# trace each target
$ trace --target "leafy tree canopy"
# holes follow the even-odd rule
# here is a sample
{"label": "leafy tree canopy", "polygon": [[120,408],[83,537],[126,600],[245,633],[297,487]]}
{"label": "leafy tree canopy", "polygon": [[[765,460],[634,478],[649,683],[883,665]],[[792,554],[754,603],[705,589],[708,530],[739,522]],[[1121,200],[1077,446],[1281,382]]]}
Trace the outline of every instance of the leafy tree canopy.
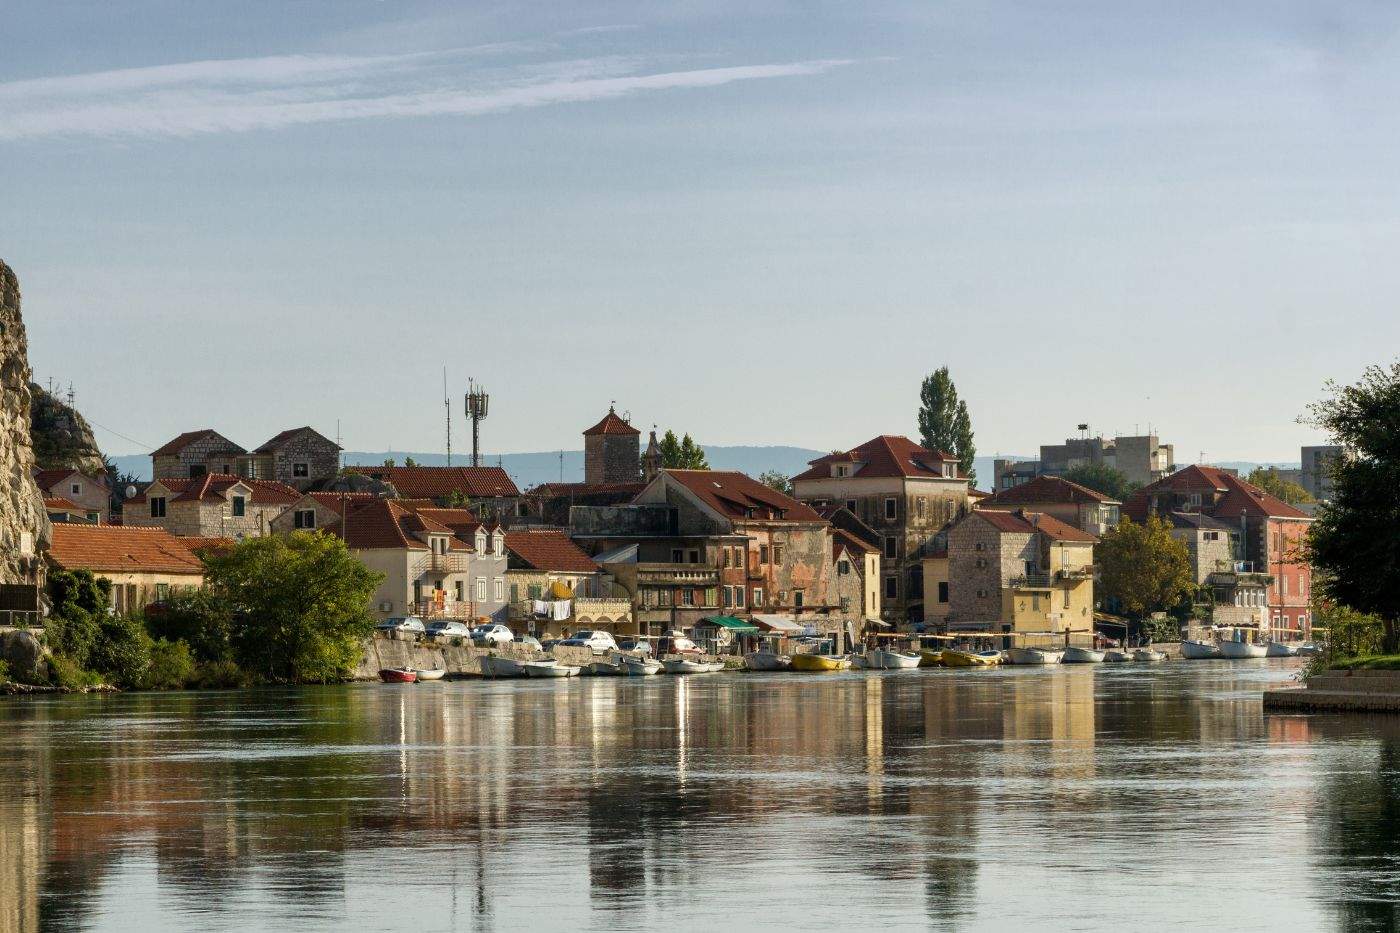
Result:
{"label": "leafy tree canopy", "polygon": [[786,495],[792,495],[792,486],[790,478],[779,471],[769,470],[760,474],[758,481],[777,491]]}
{"label": "leafy tree canopy", "polygon": [[1065,474],[1065,479],[1094,490],[1120,502],[1125,502],[1141,485],[1132,481],[1121,471],[1104,463],[1086,463],[1074,467]]}
{"label": "leafy tree canopy", "polygon": [[1294,505],[1313,501],[1313,497],[1299,484],[1281,478],[1277,470],[1272,467],[1259,467],[1247,474],[1246,481],[1285,502]]}
{"label": "leafy tree canopy", "polygon": [[695,442],[688,433],[678,440],[674,431],[668,429],[658,443],[660,449],[663,468],[674,469],[687,469],[706,470],[710,469],[703,448]]}
{"label": "leafy tree canopy", "polygon": [[976,451],[970,418],[965,401],[959,399],[956,388],[945,365],[927,377],[921,385],[918,425],[921,445],[931,450],[940,450],[957,455],[962,471],[975,483],[974,459]]}
{"label": "leafy tree canopy", "polygon": [[1097,549],[1097,559],[1102,569],[1102,587],[1104,596],[1117,599],[1123,611],[1131,617],[1140,619],[1154,612],[1170,610],[1196,589],[1186,545],[1172,537],[1167,523],[1155,515],[1149,515],[1146,524],[1137,524],[1127,519],[1103,537]]}

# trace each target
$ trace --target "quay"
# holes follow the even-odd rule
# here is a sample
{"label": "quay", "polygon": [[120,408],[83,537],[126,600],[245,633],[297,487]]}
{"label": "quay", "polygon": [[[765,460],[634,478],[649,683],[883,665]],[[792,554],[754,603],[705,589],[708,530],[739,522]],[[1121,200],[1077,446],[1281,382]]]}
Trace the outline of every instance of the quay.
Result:
{"label": "quay", "polygon": [[1301,685],[1272,689],[1264,692],[1263,705],[1266,710],[1342,711],[1363,712],[1400,712],[1400,671],[1376,670],[1337,670],[1321,672],[1310,677]]}

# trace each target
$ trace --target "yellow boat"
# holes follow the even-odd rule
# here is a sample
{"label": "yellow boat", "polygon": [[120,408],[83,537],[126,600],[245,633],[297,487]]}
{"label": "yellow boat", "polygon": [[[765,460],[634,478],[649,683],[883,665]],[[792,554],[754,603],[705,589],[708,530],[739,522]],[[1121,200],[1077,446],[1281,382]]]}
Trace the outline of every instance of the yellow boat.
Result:
{"label": "yellow boat", "polygon": [[828,672],[845,670],[850,668],[851,662],[848,658],[830,655],[806,654],[794,654],[792,658],[792,669],[796,671],[811,672]]}
{"label": "yellow boat", "polygon": [[955,649],[945,649],[942,653],[942,662],[945,666],[965,668],[970,667],[985,667],[994,666],[1000,663],[1000,653],[987,653],[983,654]]}
{"label": "yellow boat", "polygon": [[923,668],[944,666],[944,658],[944,652],[940,650],[921,649],[919,652],[920,660],[919,667]]}

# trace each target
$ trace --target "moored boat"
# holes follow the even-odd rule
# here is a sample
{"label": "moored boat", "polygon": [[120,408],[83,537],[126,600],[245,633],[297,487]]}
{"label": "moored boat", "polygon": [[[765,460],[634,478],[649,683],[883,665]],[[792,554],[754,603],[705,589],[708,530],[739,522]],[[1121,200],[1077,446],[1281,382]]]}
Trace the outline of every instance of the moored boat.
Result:
{"label": "moored boat", "polygon": [[873,667],[869,662],[867,653],[856,653],[850,656],[851,670],[862,670]]}
{"label": "moored boat", "polygon": [[1181,656],[1185,659],[1215,659],[1221,657],[1220,649],[1214,644],[1196,640],[1186,640],[1181,643]]}
{"label": "moored boat", "polygon": [[1132,652],[1122,649],[1113,648],[1115,649],[1107,649],[1104,653],[1104,660],[1108,663],[1117,663],[1128,662],[1134,660]]}
{"label": "moored boat", "polygon": [[446,673],[446,669],[437,668],[433,669],[419,669],[415,671],[416,677],[419,682],[430,681],[437,681],[443,679]]}
{"label": "moored boat", "polygon": [[904,670],[918,667],[921,661],[919,654],[900,652],[886,648],[879,648],[869,652],[866,656],[867,666],[872,669]]}
{"label": "moored boat", "polygon": [[379,675],[384,683],[415,683],[417,680],[417,671],[407,668],[387,668],[379,670]]}
{"label": "moored boat", "polygon": [[767,648],[746,654],[744,658],[745,667],[751,671],[772,671],[787,670],[791,665],[790,657],[779,654]]}
{"label": "moored boat", "polygon": [[792,669],[796,671],[811,672],[832,672],[850,669],[851,663],[849,658],[841,656],[813,654],[797,654],[792,657]]}
{"label": "moored boat", "polygon": [[483,676],[494,678],[519,677],[526,676],[523,662],[517,659],[498,655],[489,655],[481,658],[481,667]]}
{"label": "moored boat", "polygon": [[923,667],[936,667],[941,666],[945,663],[944,658],[944,651],[940,650],[922,649],[919,652],[920,661],[918,666]]}
{"label": "moored boat", "polygon": [[603,658],[592,661],[584,667],[584,672],[593,676],[621,676],[626,674],[623,662],[618,658]]}
{"label": "moored boat", "polygon": [[1030,647],[1012,647],[1007,650],[1007,659],[1011,664],[1026,665],[1040,665],[1057,664],[1061,662],[1063,655],[1063,651],[1048,648]]}
{"label": "moored boat", "polygon": [[1266,645],[1252,643],[1243,641],[1222,640],[1217,643],[1222,657],[1233,659],[1245,659],[1262,658],[1266,656],[1268,650]]}
{"label": "moored boat", "polygon": [[1105,658],[1105,651],[1079,646],[1067,646],[1064,650],[1061,663],[1102,663]]}
{"label": "moored boat", "polygon": [[947,667],[960,668],[990,667],[999,665],[1001,661],[1000,652],[974,652],[958,649],[945,649],[942,653],[942,664]]}
{"label": "moored boat", "polygon": [[628,656],[623,658],[623,666],[627,675],[632,676],[646,676],[658,674],[663,670],[663,663],[653,659]]}
{"label": "moored boat", "polygon": [[692,674],[709,672],[709,666],[707,662],[695,658],[677,657],[671,657],[662,660],[663,669],[669,674]]}
{"label": "moored boat", "polygon": [[1155,663],[1166,660],[1166,654],[1150,647],[1141,647],[1134,650],[1133,655],[1133,660],[1139,662]]}
{"label": "moored boat", "polygon": [[557,659],[547,659],[523,662],[522,666],[529,677],[560,677],[577,676],[583,670],[578,666],[560,664]]}
{"label": "moored boat", "polygon": [[1303,643],[1298,650],[1299,657],[1309,657],[1317,655],[1322,652],[1322,647],[1314,643]]}
{"label": "moored boat", "polygon": [[1299,647],[1293,644],[1271,640],[1266,647],[1266,657],[1295,657],[1299,655]]}

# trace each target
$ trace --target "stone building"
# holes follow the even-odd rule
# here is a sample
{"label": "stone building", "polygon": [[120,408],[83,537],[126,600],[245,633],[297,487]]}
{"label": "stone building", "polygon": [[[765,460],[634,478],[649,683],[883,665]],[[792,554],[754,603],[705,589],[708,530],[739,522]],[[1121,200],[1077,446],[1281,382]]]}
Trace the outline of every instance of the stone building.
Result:
{"label": "stone building", "polygon": [[50,526],[39,489],[32,476],[35,466],[30,433],[30,369],[27,357],[27,337],[21,314],[21,301],[18,280],[8,265],[0,260],[0,474],[8,478],[0,489],[0,626],[15,621],[35,621],[45,580],[45,566],[42,554],[50,539]]}
{"label": "stone building", "polygon": [[296,489],[274,481],[247,479],[225,474],[204,474],[192,479],[165,478],[156,480],[124,504],[122,524],[132,527],[161,527],[181,537],[222,537],[238,539],[269,534],[274,520],[301,498]]}
{"label": "stone building", "polygon": [[812,460],[810,469],[792,478],[794,497],[818,508],[841,506],[881,536],[881,600],[883,620],[897,624],[916,623],[924,618],[923,558],[939,545],[939,533],[969,511],[969,480],[959,472],[957,457],[949,453],[926,450],[906,437],[880,436],[847,451]]}
{"label": "stone building", "polygon": [[163,529],[103,525],[63,524],[54,526],[50,559],[59,567],[69,570],[87,570],[111,583],[112,609],[120,614],[135,612],[154,602],[162,601],[176,593],[197,588],[203,585],[204,564],[181,540]]}
{"label": "stone building", "polygon": [[1164,517],[1169,523],[1171,536],[1187,546],[1194,582],[1205,585],[1212,573],[1234,571],[1237,555],[1242,553],[1242,544],[1238,528],[1200,512],[1168,512]]}
{"label": "stone building", "polygon": [[345,468],[347,473],[361,474],[392,486],[398,496],[407,499],[428,499],[443,507],[469,507],[480,519],[509,524],[519,512],[520,491],[503,468],[496,466],[465,467],[427,466],[357,466]]}
{"label": "stone building", "polygon": [[237,475],[245,478],[274,480],[302,490],[335,477],[339,471],[341,447],[307,425],[281,432],[254,450],[237,459]]}
{"label": "stone building", "polygon": [[616,414],[615,409],[611,407],[602,420],[584,432],[584,482],[588,485],[619,484],[637,483],[641,480],[640,432]]}
{"label": "stone building", "polygon": [[832,531],[834,571],[832,581],[833,593],[843,614],[865,620],[881,620],[881,582],[879,550],[846,530],[833,527]]}
{"label": "stone building", "polygon": [[90,476],[73,469],[61,468],[35,471],[34,478],[45,499],[63,500],[76,506],[83,511],[85,519],[92,522],[105,524],[109,522],[111,497],[106,473]]}
{"label": "stone building", "polygon": [[1025,509],[1050,515],[1095,536],[1102,536],[1119,524],[1121,503],[1097,491],[1059,477],[1040,476],[1019,485],[999,491],[978,501],[977,508],[1006,510]]}
{"label": "stone building", "polygon": [[182,433],[151,453],[153,479],[186,479],[195,478],[211,473],[231,476],[236,473],[238,458],[246,454],[245,449],[212,429],[201,429]]}
{"label": "stone building", "polygon": [[312,492],[304,494],[268,524],[270,532],[276,534],[284,534],[297,530],[313,531],[327,527],[341,520],[346,511],[358,508],[381,497],[366,492]]}

